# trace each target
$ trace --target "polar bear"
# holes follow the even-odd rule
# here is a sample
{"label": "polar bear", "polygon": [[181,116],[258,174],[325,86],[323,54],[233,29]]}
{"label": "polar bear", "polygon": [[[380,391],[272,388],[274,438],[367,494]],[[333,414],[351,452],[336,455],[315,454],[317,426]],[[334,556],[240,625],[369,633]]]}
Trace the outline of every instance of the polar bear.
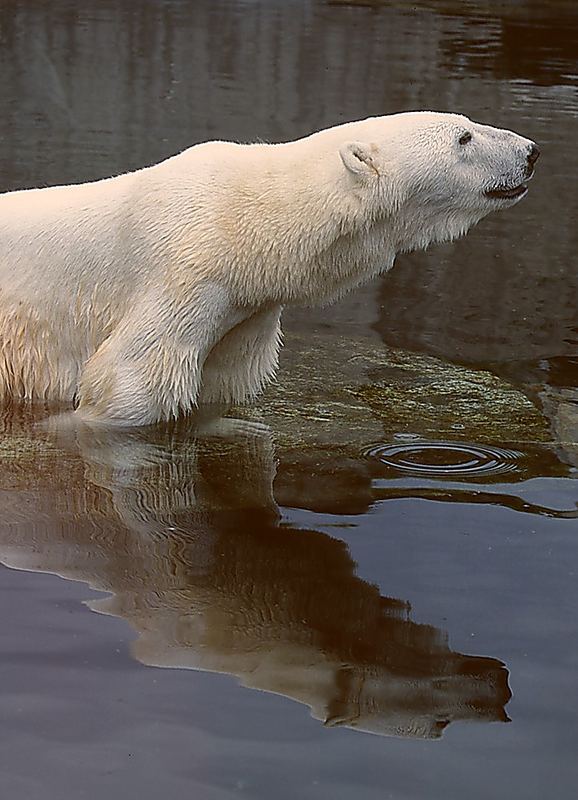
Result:
{"label": "polar bear", "polygon": [[524,196],[539,152],[535,143],[512,132],[476,123],[461,115],[432,112],[410,112],[341,124],[295,141],[278,144],[245,144],[217,141],[196,145],[158,164],[134,172],[90,183],[11,192],[0,196],[0,396],[74,402],[83,419],[139,426],[178,416],[203,403],[242,402],[255,397],[276,372],[281,337],[280,316],[285,304],[324,305],[390,268],[397,253],[425,248],[431,243],[455,239],[493,210],[509,207]]}

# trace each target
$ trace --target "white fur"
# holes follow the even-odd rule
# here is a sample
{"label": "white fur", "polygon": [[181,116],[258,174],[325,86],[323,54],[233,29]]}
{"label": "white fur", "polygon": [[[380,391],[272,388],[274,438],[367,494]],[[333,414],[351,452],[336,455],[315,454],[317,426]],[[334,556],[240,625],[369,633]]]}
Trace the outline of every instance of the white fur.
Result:
{"label": "white fur", "polygon": [[[142,425],[184,413],[200,402],[239,402],[255,396],[275,372],[280,341],[279,319],[283,304],[325,304],[391,267],[396,254],[458,237],[491,211],[517,202],[487,198],[483,191],[500,186],[514,187],[531,175],[527,157],[533,143],[511,132],[480,125],[460,115],[418,112],[358,121],[324,130],[298,141],[275,145],[210,142],[193,147],[155,166],[93,183],[14,192],[0,196],[0,395],[78,401],[80,413],[91,419]],[[458,143],[465,130],[472,134],[471,143]]]}

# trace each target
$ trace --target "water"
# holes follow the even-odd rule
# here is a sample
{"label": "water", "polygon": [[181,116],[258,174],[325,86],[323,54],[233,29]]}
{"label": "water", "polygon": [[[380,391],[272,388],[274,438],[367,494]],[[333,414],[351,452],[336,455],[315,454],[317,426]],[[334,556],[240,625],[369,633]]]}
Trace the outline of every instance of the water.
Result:
{"label": "water", "polygon": [[0,527],[1,689],[0,785],[2,796],[28,800],[141,797],[362,798],[572,798],[576,797],[578,476],[578,338],[577,217],[578,13],[571,2],[284,2],[55,2],[4,3],[0,8],[0,189],[94,179],[148,164],[205,138],[284,140],[349,119],[416,108],[460,111],[487,123],[510,127],[539,142],[543,153],[528,197],[515,208],[486,220],[459,243],[401,257],[392,273],[323,311],[289,310],[281,387],[270,402],[226,426],[204,417],[140,432],[62,430],[44,422],[54,410],[4,409],[0,445]]}
{"label": "water", "polygon": [[518,461],[522,453],[501,448],[467,443],[425,441],[402,444],[379,445],[369,450],[368,455],[377,458],[397,471],[430,477],[461,478],[484,477],[518,470]]}

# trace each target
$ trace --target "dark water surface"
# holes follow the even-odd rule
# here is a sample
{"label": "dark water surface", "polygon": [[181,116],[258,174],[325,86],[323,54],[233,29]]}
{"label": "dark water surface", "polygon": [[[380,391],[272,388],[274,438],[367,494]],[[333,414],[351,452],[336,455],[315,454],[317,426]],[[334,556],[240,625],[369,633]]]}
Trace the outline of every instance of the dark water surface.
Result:
{"label": "dark water surface", "polygon": [[[87,798],[300,798],[425,800],[574,798],[578,793],[578,581],[578,207],[578,11],[573,2],[391,2],[85,2],[33,0],[0,4],[0,190],[86,180],[144,166],[205,138],[285,140],[346,120],[416,108],[458,111],[488,123],[512,128],[540,143],[543,152],[528,198],[515,208],[486,220],[459,243],[400,258],[393,272],[325,311],[289,310],[281,389],[242,420],[199,419],[129,434],[42,427],[45,410],[4,409],[0,442],[0,562],[0,665],[0,793],[16,800]],[[351,378],[361,348],[384,358]],[[309,342],[310,369],[298,343]]]}

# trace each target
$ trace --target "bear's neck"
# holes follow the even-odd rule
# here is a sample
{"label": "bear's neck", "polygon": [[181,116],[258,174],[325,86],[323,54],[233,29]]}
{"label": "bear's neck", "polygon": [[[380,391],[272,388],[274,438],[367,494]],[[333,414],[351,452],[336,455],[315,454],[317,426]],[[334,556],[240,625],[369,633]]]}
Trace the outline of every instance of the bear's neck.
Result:
{"label": "bear's neck", "polygon": [[355,192],[335,153],[335,162],[322,158],[306,161],[287,146],[274,166],[233,197],[233,226],[228,225],[228,243],[237,256],[231,274],[237,296],[250,305],[264,300],[282,304],[318,305],[329,302],[391,267],[396,252],[391,235],[391,224],[375,215],[376,199],[366,192]]}

